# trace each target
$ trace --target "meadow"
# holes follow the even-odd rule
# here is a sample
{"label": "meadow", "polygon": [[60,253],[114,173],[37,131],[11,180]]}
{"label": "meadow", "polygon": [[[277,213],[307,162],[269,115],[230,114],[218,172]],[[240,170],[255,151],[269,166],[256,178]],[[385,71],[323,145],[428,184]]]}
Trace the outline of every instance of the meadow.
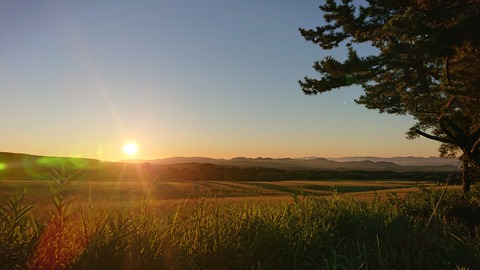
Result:
{"label": "meadow", "polygon": [[1,180],[0,237],[0,269],[480,269],[480,243],[476,233],[477,222],[472,219],[480,208],[480,193],[477,189],[464,197],[457,188],[451,187],[437,206],[444,187],[436,187],[432,184],[409,181],[375,180],[279,181],[167,181],[77,181],[58,174],[51,180]]}

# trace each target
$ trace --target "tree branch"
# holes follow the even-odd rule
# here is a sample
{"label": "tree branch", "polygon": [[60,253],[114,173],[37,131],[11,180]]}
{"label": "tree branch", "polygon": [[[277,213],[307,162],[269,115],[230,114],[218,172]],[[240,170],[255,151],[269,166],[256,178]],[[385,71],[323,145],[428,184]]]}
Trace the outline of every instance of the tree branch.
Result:
{"label": "tree branch", "polygon": [[468,151],[472,154],[476,147],[480,145],[480,128],[479,128],[473,132],[469,135],[468,143],[467,144],[466,151]]}
{"label": "tree branch", "polygon": [[450,87],[452,85],[451,82],[450,78],[450,74],[449,70],[450,62],[451,51],[450,49],[446,57],[445,62],[445,73],[447,81],[447,83]]}
{"label": "tree branch", "polygon": [[455,100],[455,96],[451,96],[447,103],[446,104],[442,112],[441,111],[441,115],[438,117],[438,121],[441,121],[442,119],[445,115],[447,111],[450,107],[454,101]]}
{"label": "tree branch", "polygon": [[476,147],[480,145],[480,137],[471,148],[470,150],[469,150],[471,154],[473,154],[476,148]]}
{"label": "tree branch", "polygon": [[462,129],[454,122],[448,117],[444,117],[440,119],[440,125],[443,122],[448,125],[449,129],[449,131],[453,131],[455,136],[450,138],[453,139],[461,146],[465,148],[467,147],[468,143],[468,137]]}
{"label": "tree branch", "polygon": [[444,143],[451,144],[455,144],[455,142],[454,141],[449,139],[436,136],[426,133],[420,130],[416,129],[415,132],[416,133],[422,136],[432,140],[438,141]]}
{"label": "tree branch", "polygon": [[443,117],[439,119],[438,122],[441,129],[447,136],[451,141],[452,139],[453,144],[460,146],[462,148],[464,148],[464,146],[458,145],[460,144],[456,141],[458,140],[457,136],[450,131],[446,125],[446,124]]}

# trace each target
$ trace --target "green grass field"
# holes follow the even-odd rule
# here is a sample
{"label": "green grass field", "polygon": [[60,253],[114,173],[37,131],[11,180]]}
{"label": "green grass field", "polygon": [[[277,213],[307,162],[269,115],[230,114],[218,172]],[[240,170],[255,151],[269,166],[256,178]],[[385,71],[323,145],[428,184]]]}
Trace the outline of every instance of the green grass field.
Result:
{"label": "green grass field", "polygon": [[69,181],[59,175],[51,181],[0,180],[0,247],[0,269],[477,269],[480,265],[480,241],[475,232],[477,224],[472,224],[454,213],[459,209],[480,212],[479,190],[475,190],[463,199],[457,189],[451,188],[444,197],[433,218],[428,221],[443,189],[427,184],[402,181],[281,181],[275,182],[253,181],[231,182],[209,181],[146,182],[124,181]]}

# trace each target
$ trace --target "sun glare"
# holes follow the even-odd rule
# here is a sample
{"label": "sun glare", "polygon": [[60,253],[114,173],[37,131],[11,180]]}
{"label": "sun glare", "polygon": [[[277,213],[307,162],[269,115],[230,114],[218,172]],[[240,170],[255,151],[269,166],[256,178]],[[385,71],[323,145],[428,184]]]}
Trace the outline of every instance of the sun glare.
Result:
{"label": "sun glare", "polygon": [[132,143],[127,143],[129,144],[125,144],[122,149],[123,152],[128,155],[133,155],[137,153],[138,152],[138,148],[136,144]]}

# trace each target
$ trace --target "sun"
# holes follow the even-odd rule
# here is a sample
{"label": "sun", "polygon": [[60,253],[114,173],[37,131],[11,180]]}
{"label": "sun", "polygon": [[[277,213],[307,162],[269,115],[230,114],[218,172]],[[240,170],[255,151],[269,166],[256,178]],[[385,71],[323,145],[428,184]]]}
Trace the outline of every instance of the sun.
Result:
{"label": "sun", "polygon": [[128,155],[134,155],[138,152],[138,148],[136,144],[134,143],[128,143],[124,145],[122,149],[123,152]]}

